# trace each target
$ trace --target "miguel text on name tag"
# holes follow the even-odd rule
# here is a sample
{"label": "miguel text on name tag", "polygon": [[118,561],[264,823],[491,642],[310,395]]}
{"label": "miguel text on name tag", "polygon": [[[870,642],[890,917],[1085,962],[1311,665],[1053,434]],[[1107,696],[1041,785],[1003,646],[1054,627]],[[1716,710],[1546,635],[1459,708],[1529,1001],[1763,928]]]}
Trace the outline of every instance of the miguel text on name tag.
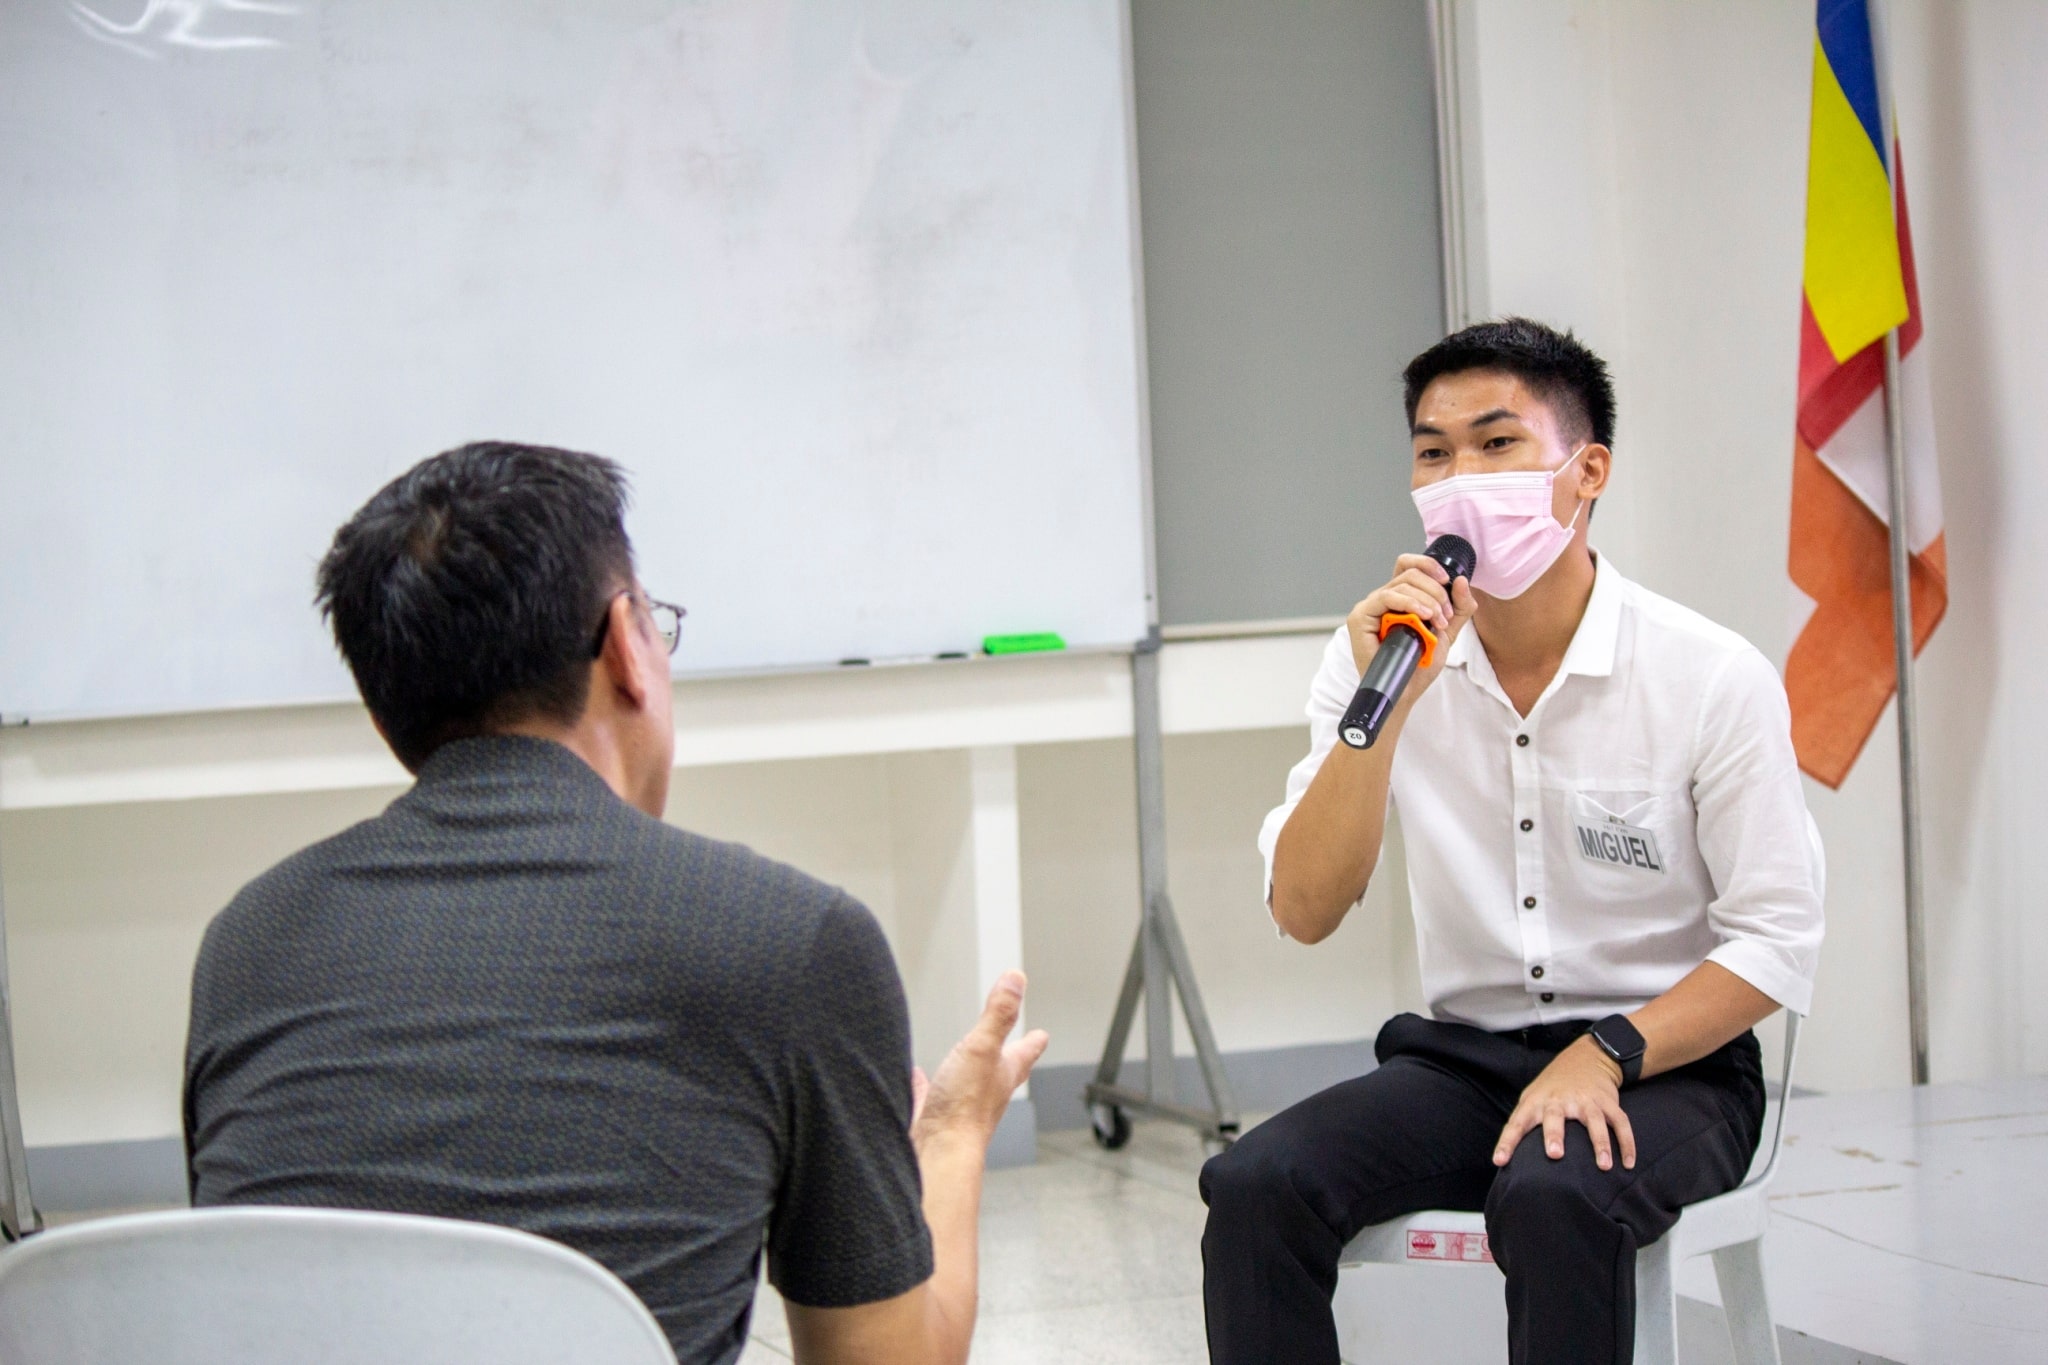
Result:
{"label": "miguel text on name tag", "polygon": [[1617,866],[1637,868],[1661,874],[1665,871],[1656,839],[1652,831],[1626,823],[1611,815],[1607,820],[1594,823],[1577,822],[1576,829],[1579,851],[1587,859]]}

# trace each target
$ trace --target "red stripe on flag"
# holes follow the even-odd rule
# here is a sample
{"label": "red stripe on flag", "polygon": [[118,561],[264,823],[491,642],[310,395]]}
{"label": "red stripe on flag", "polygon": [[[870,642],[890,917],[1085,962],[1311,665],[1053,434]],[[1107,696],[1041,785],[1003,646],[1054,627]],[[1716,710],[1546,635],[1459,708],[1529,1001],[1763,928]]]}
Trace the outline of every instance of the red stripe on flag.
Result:
{"label": "red stripe on flag", "polygon": [[1802,293],[1802,327],[1800,361],[1800,396],[1797,412],[1797,434],[1813,449],[1824,447],[1836,432],[1883,384],[1883,340],[1867,346],[1844,362],[1836,363]]}
{"label": "red stripe on flag", "polygon": [[1801,323],[1799,357],[1798,407],[1803,409],[1811,397],[1839,367],[1833,356],[1813,314],[1810,302],[1802,289],[1801,298]]}

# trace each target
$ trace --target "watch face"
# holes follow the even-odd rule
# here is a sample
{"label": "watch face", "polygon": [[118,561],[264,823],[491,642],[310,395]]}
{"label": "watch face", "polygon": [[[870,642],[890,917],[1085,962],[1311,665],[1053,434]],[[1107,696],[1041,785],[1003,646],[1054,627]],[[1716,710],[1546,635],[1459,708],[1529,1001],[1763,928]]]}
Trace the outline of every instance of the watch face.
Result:
{"label": "watch face", "polygon": [[[1646,1049],[1646,1045],[1632,1026],[1624,1023],[1619,1027],[1604,1023],[1595,1027],[1591,1032],[1597,1044],[1618,1062],[1625,1062],[1641,1055]],[[1608,1037],[1602,1029],[1610,1029],[1627,1041],[1619,1045]]]}

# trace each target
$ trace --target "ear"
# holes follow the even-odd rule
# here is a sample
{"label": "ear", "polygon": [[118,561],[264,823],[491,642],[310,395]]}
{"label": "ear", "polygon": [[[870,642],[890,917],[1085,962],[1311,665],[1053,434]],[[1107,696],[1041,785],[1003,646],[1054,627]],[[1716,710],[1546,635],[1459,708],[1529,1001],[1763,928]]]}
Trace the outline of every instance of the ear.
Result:
{"label": "ear", "polygon": [[[608,611],[609,619],[602,650],[594,665],[593,685],[606,685],[634,710],[645,709],[656,681],[651,675],[643,632],[632,594],[622,591],[612,598]],[[666,677],[658,681],[666,685]]]}
{"label": "ear", "polygon": [[1581,499],[1590,500],[1596,498],[1604,492],[1611,474],[1612,452],[1605,444],[1591,443],[1582,448],[1578,458],[1578,478],[1577,489]]}

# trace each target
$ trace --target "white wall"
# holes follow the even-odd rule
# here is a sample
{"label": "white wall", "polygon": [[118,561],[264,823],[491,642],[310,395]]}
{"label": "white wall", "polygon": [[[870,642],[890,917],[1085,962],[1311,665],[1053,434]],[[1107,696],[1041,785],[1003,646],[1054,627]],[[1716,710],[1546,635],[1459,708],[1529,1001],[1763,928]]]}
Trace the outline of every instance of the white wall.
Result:
{"label": "white wall", "polygon": [[0,820],[0,867],[4,867],[15,1050],[25,1136],[30,1145],[151,1138],[177,1133],[191,967],[206,924],[244,882],[305,844],[377,812],[396,792],[368,790],[11,812]]}
{"label": "white wall", "polygon": [[2048,645],[2040,630],[2039,584],[2048,583],[2048,541],[2032,525],[2048,513],[2048,472],[2036,409],[2048,380],[2048,347],[2039,322],[2048,312],[2048,263],[2042,249],[2048,219],[2048,8],[2018,0],[1958,7],[1927,1],[1898,9],[1899,96],[1922,279],[1930,319],[1951,578],[1950,613],[1928,654],[1922,736],[1935,759],[1926,788],[1930,885],[1942,888],[1931,925],[1936,1074],[1974,1075],[2048,1070],[2048,932],[2037,899],[2048,884],[2048,848],[2039,831],[2048,806],[2048,746],[2038,722],[2048,693]]}
{"label": "white wall", "polygon": [[[1418,1005],[1420,993],[1402,864],[1393,859],[1362,907],[1330,941],[1312,948],[1278,937],[1263,906],[1263,865],[1254,843],[1261,820],[1283,794],[1285,772],[1307,751],[1307,727],[1166,738],[1165,750],[1169,887],[1219,1042],[1227,1052],[1371,1037],[1390,1013]],[[1049,1063],[1092,1062],[1099,1057],[1136,930],[1140,902],[1132,747],[1125,741],[1034,746],[1020,751],[1026,965],[1032,974],[1031,1022],[1053,1031]],[[1178,1014],[1179,1052],[1193,1050]],[[1130,1055],[1143,1051],[1140,1024]]]}
{"label": "white wall", "polygon": [[[1675,4],[1654,0],[1478,0],[1488,305],[1575,325],[1616,364],[1621,411],[1616,490],[1602,504],[1594,538],[1636,577],[1740,630],[1778,660],[1789,643],[1786,562],[1813,10],[1807,0]],[[1950,614],[1922,657],[1922,729],[1934,1073],[1941,1080],[2048,1068],[2048,936],[2030,902],[2046,871],[2035,826],[2048,807],[2048,747],[2036,725],[2043,650],[2028,589],[2048,572],[2048,540],[2025,532],[2030,513],[2048,514],[2048,472],[2027,430],[2048,355],[2036,321],[2048,308],[2040,225],[2048,221],[2048,8],[2021,0],[1963,5],[1893,0],[1900,123],[1930,339],[1952,578]],[[1808,786],[1830,853],[1829,937],[1801,1068],[1806,1083],[1830,1089],[1901,1083],[1908,1078],[1895,735],[1888,715],[1840,793]]]}

